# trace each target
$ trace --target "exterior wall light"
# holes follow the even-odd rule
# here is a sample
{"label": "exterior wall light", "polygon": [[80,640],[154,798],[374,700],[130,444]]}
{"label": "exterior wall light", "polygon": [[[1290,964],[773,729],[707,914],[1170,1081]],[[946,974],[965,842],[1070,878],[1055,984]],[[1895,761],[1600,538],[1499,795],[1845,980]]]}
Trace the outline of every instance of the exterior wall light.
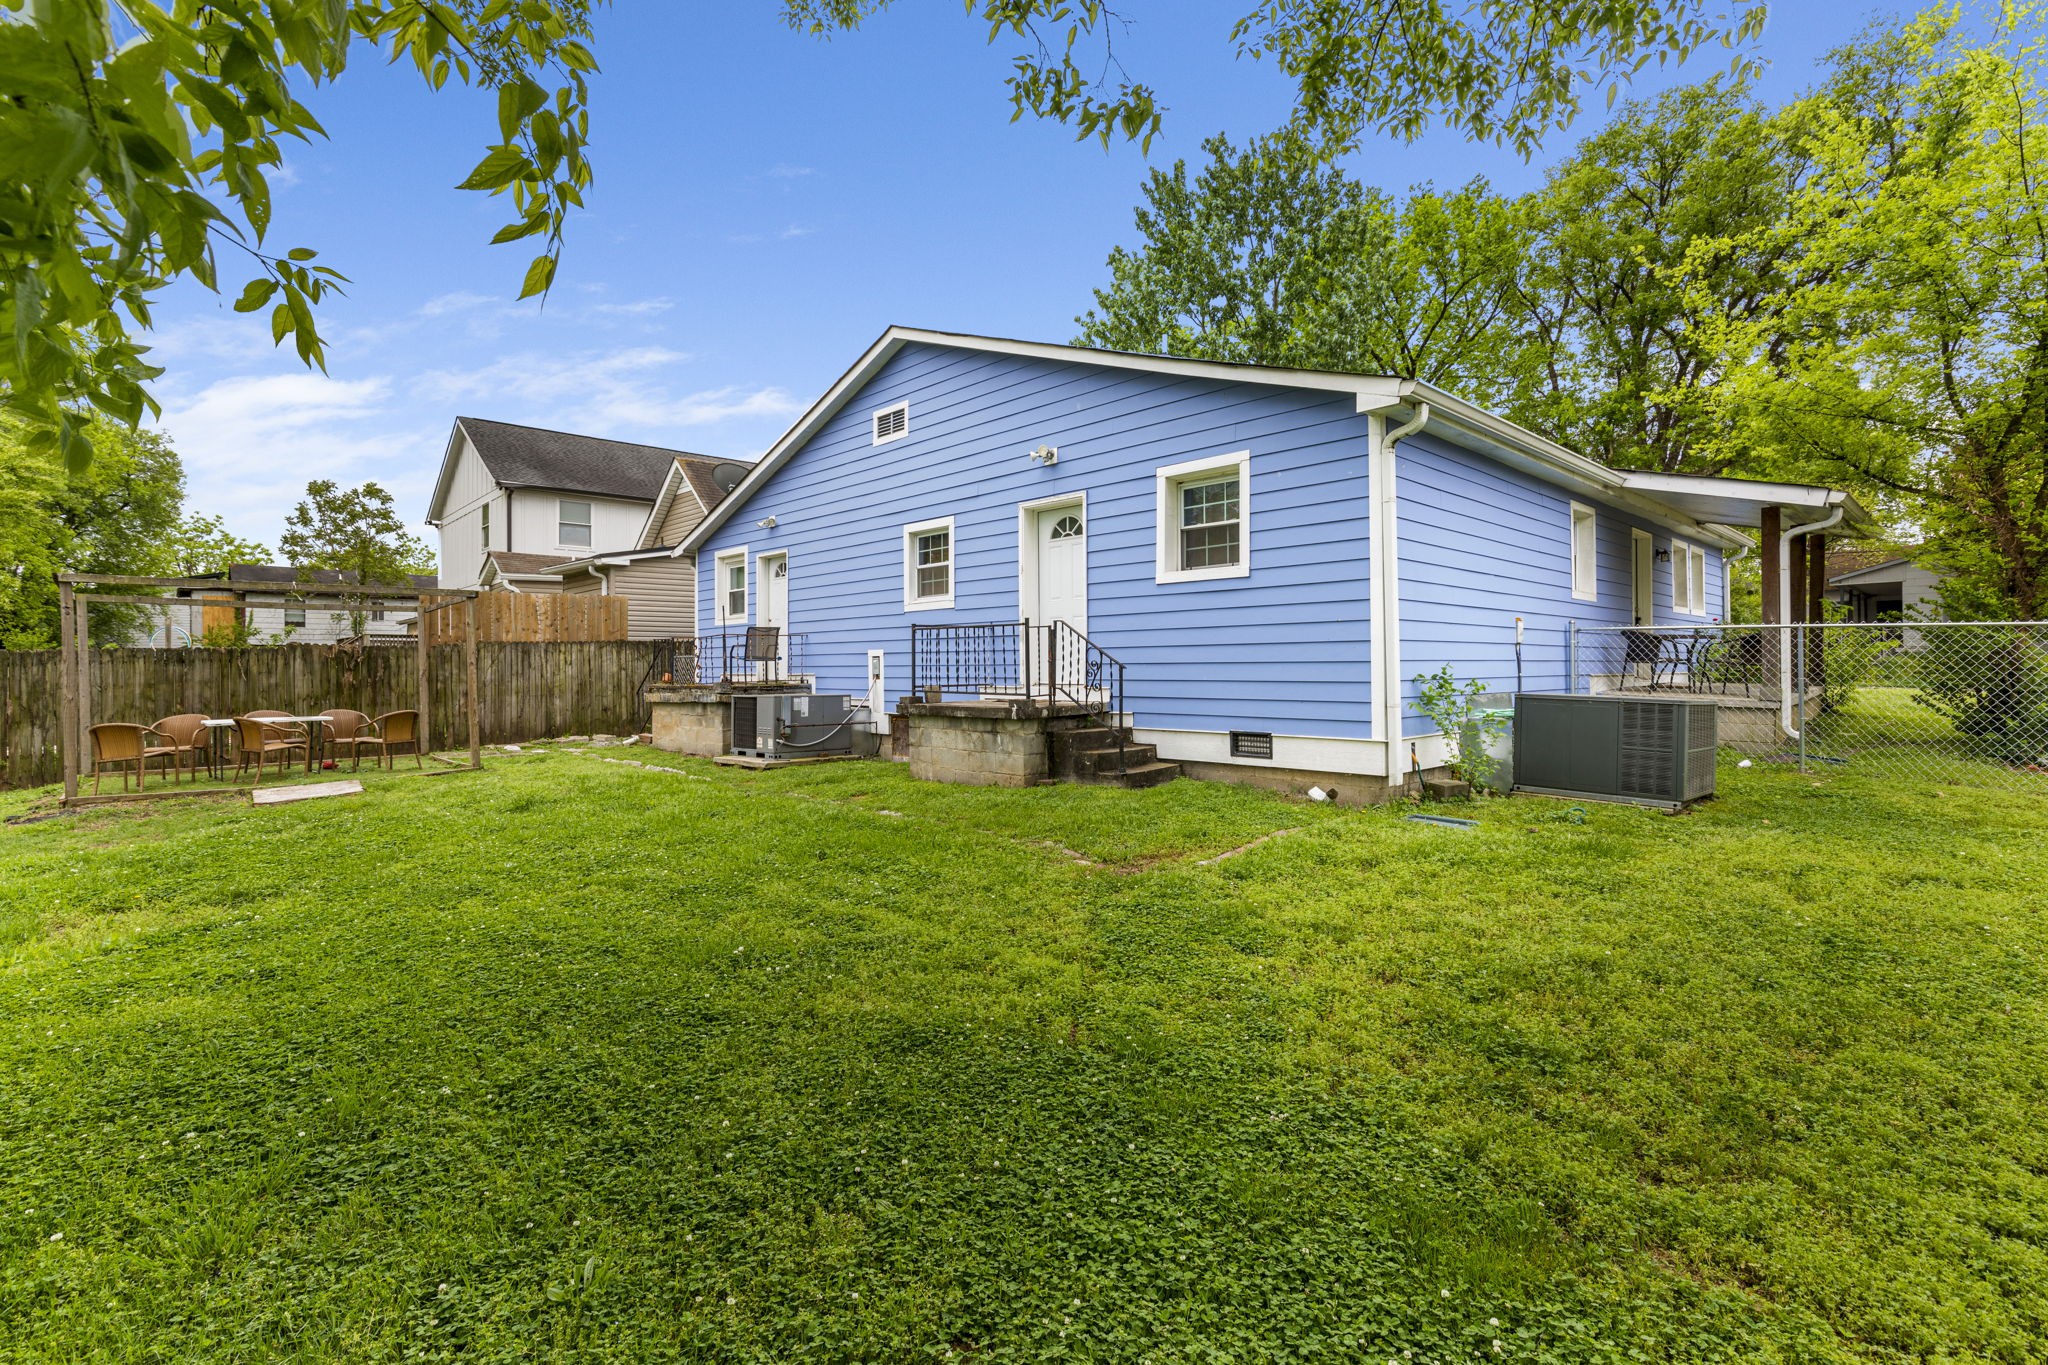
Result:
{"label": "exterior wall light", "polygon": [[1042,444],[1027,454],[1029,459],[1044,466],[1051,466],[1057,463],[1058,457],[1058,452],[1057,448],[1047,444]]}

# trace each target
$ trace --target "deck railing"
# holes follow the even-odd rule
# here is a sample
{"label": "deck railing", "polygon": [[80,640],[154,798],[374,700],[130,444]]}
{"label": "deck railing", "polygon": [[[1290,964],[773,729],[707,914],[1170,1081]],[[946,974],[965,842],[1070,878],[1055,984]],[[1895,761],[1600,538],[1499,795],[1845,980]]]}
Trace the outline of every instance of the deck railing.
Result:
{"label": "deck railing", "polygon": [[989,700],[1014,699],[1080,706],[1120,720],[1124,714],[1126,669],[1123,663],[1066,622],[1033,625],[1029,621],[953,625],[916,625],[912,627],[911,670],[912,694],[919,699]]}
{"label": "deck railing", "polygon": [[648,682],[678,685],[729,686],[768,685],[797,681],[806,675],[807,635],[778,633],[772,649],[768,647],[762,627],[707,632],[694,636],[655,641]]}

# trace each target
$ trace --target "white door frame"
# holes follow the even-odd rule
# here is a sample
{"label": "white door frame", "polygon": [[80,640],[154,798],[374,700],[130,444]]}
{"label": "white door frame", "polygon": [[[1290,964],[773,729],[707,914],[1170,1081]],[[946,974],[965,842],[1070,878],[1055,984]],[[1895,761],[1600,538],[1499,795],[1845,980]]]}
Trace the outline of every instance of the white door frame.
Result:
{"label": "white door frame", "polygon": [[1630,557],[1630,604],[1632,617],[1641,617],[1633,623],[1642,626],[1655,625],[1655,554],[1654,537],[1650,532],[1637,528],[1631,528]]}
{"label": "white door frame", "polygon": [[[789,656],[790,612],[788,554],[786,550],[761,552],[755,559],[755,571],[758,577],[755,617],[756,625],[777,625],[781,628],[778,640],[778,660],[772,667],[777,676],[785,672]],[[768,608],[776,593],[771,561],[779,561],[783,568],[780,593],[782,620],[773,622],[767,620]]]}
{"label": "white door frame", "polygon": [[[1037,525],[1040,512],[1073,508],[1079,511],[1084,527],[1084,535],[1093,533],[1088,516],[1085,490],[1025,502],[1018,504],[1019,588],[1019,620],[1038,622],[1040,616],[1039,587],[1040,558]],[[1087,573],[1084,559],[1084,579]]]}

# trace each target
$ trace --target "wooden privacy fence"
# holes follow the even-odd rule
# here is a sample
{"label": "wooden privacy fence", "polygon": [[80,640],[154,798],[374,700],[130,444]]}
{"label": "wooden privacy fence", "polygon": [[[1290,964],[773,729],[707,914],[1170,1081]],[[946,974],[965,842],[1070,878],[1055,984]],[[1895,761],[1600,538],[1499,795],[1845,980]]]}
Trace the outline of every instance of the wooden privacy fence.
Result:
{"label": "wooden privacy fence", "polygon": [[[481,642],[567,642],[624,641],[628,634],[629,598],[596,594],[536,594],[495,591],[476,595],[476,638]],[[438,646],[462,641],[464,625],[460,611],[438,611],[426,618],[429,644]]]}
{"label": "wooden privacy fence", "polygon": [[[372,714],[417,706],[418,659],[412,647],[286,644],[246,648],[94,649],[87,652],[92,719],[152,723],[163,716],[192,711],[224,717],[254,709],[273,709],[302,714],[343,706]],[[567,734],[629,733],[645,727],[641,693],[652,657],[650,644],[602,641],[558,643],[483,643],[478,645],[478,709],[483,743],[515,743]],[[60,650],[0,651],[0,787],[53,784],[61,778]],[[429,673],[431,742],[438,748],[459,748],[467,743],[461,644],[434,645]]]}

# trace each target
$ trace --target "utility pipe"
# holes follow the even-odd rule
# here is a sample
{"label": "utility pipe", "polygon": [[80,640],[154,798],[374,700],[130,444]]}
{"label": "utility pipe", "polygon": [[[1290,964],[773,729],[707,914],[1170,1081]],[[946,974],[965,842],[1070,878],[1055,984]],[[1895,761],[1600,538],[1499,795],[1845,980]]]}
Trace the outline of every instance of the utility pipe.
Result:
{"label": "utility pipe", "polygon": [[[1784,528],[1780,534],[1778,551],[1779,575],[1774,590],[1777,594],[1780,612],[1780,725],[1785,737],[1796,740],[1802,738],[1801,729],[1793,725],[1793,701],[1791,687],[1793,653],[1789,562],[1790,544],[1795,536],[1826,531],[1841,523],[1846,517],[1846,505],[1838,505],[1820,521]],[[1802,726],[1805,699],[1803,695],[1799,698]]]}

